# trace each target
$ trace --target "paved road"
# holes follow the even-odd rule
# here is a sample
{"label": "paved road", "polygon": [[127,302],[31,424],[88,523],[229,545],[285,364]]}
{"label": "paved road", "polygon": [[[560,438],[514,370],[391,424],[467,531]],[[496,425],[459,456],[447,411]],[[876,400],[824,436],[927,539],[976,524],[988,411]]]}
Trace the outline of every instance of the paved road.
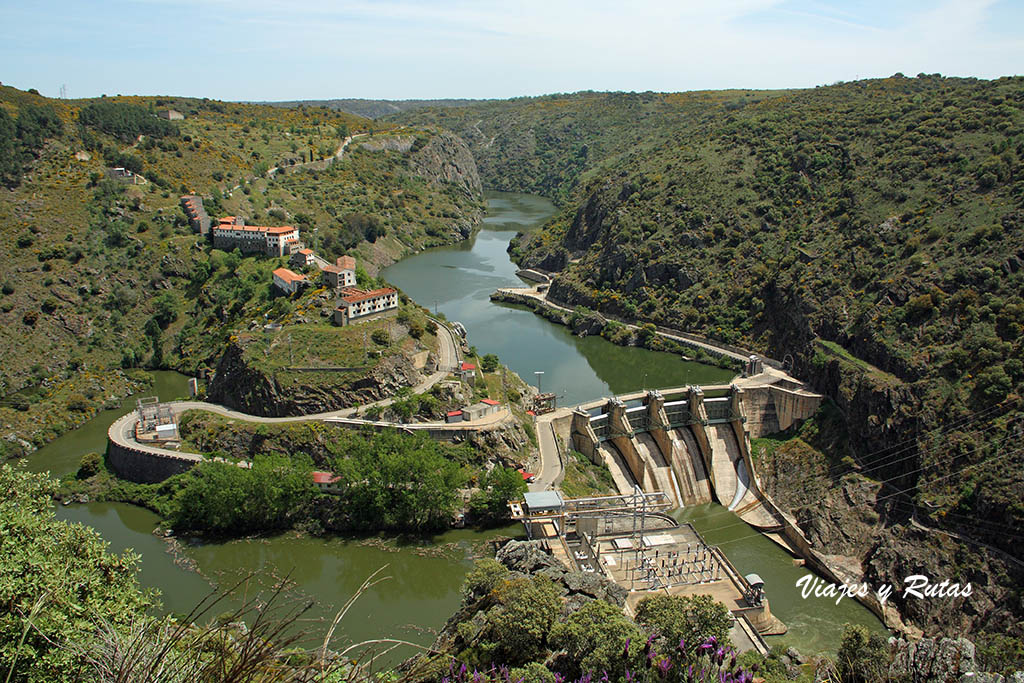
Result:
{"label": "paved road", "polygon": [[535,423],[538,439],[541,462],[540,472],[536,475],[536,480],[528,487],[532,491],[541,491],[553,488],[563,471],[563,464],[553,426],[554,420],[569,415],[571,411],[567,408],[561,408],[555,411],[538,417]]}
{"label": "paved road", "polygon": [[[308,415],[279,417],[267,417],[248,414],[218,404],[201,401],[177,401],[169,404],[175,415],[191,410],[201,410],[232,419],[265,424],[317,421],[329,421],[354,417],[360,408],[350,408]],[[456,335],[442,321],[436,321],[438,325],[438,370],[413,388],[414,393],[423,393],[448,376],[460,360],[459,344]],[[160,455],[172,455],[189,459],[202,459],[201,455],[181,452],[138,443],[133,436],[136,416],[134,411],[114,422],[108,430],[108,437],[120,445]],[[453,424],[439,423],[417,423],[409,424],[377,422],[392,428],[417,430],[433,428],[442,428],[468,431],[500,423],[511,416],[511,411],[505,409],[477,420]],[[394,399],[390,398],[367,404],[363,409],[376,406],[384,407],[391,404]]]}
{"label": "paved road", "polygon": [[[674,340],[689,346],[695,346],[714,353],[723,354],[731,358],[741,361],[746,362],[749,356],[712,344],[664,332],[659,329],[658,334],[666,338]],[[574,310],[550,301],[547,297],[547,292],[540,293],[534,288],[502,288],[502,290],[530,297],[542,302],[546,305],[556,309],[570,313],[574,313]],[[615,320],[630,329],[639,329],[638,325],[619,320]],[[610,319],[606,314],[600,314]]]}

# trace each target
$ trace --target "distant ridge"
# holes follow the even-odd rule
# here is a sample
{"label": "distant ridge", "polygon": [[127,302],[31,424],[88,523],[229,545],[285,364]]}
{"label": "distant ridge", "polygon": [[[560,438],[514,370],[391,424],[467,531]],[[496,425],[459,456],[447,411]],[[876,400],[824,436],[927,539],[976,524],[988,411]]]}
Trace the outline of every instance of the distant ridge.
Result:
{"label": "distant ridge", "polygon": [[325,106],[333,110],[338,110],[373,119],[396,113],[428,108],[449,107],[460,107],[492,101],[490,100],[456,99],[409,100],[339,99],[330,99],[326,100],[311,100],[268,102],[253,102],[253,104],[263,104],[277,107],[296,108],[301,106],[314,107],[320,107]]}

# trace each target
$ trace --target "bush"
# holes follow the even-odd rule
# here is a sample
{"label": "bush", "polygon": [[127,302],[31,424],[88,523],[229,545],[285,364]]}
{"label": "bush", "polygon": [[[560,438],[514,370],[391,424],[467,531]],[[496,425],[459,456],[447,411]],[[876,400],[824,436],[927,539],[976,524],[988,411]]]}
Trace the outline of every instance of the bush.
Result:
{"label": "bush", "polygon": [[499,583],[507,578],[509,574],[509,570],[493,558],[484,558],[476,561],[475,565],[467,574],[462,588],[463,600],[468,604],[490,593]]}
{"label": "bush", "polygon": [[728,642],[728,635],[732,620],[729,611],[725,606],[706,595],[693,596],[657,595],[644,599],[639,603],[637,611],[637,621],[648,630],[658,633],[664,640],[665,649],[676,648],[682,640],[685,644],[685,652],[694,653],[699,645],[712,636],[719,642]]}
{"label": "bush", "polygon": [[67,408],[72,411],[83,413],[87,412],[90,408],[90,403],[85,396],[76,393],[70,395],[67,401]]}
{"label": "bush", "polygon": [[844,630],[836,662],[841,680],[845,683],[867,683],[886,679],[885,664],[887,660],[887,642],[880,634],[869,633],[866,627],[859,625],[847,625]]}
{"label": "bush", "polygon": [[89,452],[82,456],[76,475],[77,479],[86,479],[95,475],[102,469],[103,459],[99,453],[93,452]]}

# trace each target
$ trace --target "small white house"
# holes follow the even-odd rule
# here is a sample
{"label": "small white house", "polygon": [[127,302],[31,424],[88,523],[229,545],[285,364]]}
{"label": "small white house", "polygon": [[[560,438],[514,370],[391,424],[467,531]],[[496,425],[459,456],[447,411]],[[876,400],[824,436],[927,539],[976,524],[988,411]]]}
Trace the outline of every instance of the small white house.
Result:
{"label": "small white house", "polygon": [[288,269],[284,268],[279,268],[273,271],[273,284],[281,291],[288,294],[293,294],[298,291],[308,283],[307,278]]}

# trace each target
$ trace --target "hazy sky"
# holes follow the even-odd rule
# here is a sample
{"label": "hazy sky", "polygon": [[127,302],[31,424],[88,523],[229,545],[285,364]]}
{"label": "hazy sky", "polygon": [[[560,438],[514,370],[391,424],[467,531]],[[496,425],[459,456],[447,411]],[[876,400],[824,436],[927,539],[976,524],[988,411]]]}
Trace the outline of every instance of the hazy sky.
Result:
{"label": "hazy sky", "polygon": [[232,100],[269,100],[359,97],[372,98],[508,97],[583,90],[670,91],[702,89],[804,87],[860,78],[924,72],[989,78],[1024,73],[1024,0],[952,0],[928,2],[905,0],[833,2],[758,0],[511,0],[501,3],[478,0],[63,0],[0,0],[0,81],[55,97],[64,83],[69,97],[127,94],[173,94]]}

